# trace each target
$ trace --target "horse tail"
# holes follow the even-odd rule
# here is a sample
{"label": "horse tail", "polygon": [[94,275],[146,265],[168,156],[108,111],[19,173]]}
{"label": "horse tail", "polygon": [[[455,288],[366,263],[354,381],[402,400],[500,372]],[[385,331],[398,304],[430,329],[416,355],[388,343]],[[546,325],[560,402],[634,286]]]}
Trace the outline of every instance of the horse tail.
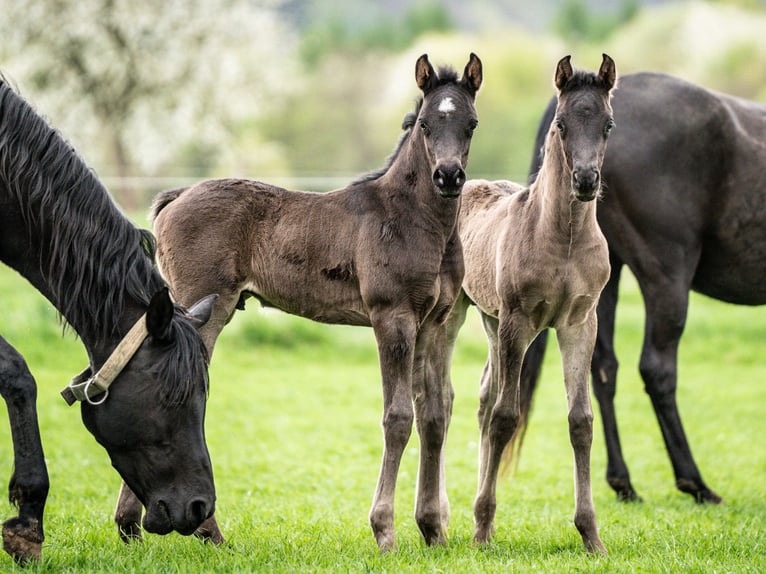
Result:
{"label": "horse tail", "polygon": [[536,389],[540,375],[548,338],[548,330],[545,329],[534,339],[528,348],[523,361],[520,377],[520,418],[516,430],[510,440],[503,453],[503,468],[507,470],[510,466],[515,472],[519,459],[524,438],[527,430],[534,393]]}
{"label": "horse tail", "polygon": [[553,98],[549,103],[538,126],[533,150],[533,154],[528,176],[528,186],[533,183],[542,165],[544,156],[544,145],[547,134],[551,124],[554,118],[557,105],[557,99]]}
{"label": "horse tail", "polygon": [[162,209],[179,197],[182,193],[188,189],[187,187],[176,188],[162,191],[156,195],[151,205],[149,215],[150,221],[154,221]]}

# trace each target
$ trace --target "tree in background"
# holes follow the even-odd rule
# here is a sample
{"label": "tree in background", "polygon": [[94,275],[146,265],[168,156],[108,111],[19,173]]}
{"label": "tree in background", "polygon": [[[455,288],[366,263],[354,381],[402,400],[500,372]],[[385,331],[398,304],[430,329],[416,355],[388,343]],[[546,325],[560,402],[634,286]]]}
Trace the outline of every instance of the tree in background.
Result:
{"label": "tree in background", "polygon": [[[140,173],[150,173],[173,158],[180,146],[200,165],[190,167],[201,173],[215,163],[216,150],[224,142],[229,126],[263,107],[272,91],[290,83],[276,79],[276,74],[289,69],[291,35],[278,19],[279,0],[166,0],[162,2],[143,0],[5,0],[0,27],[0,55],[27,97],[31,96],[65,134],[77,134],[76,145],[88,159],[124,181]],[[126,207],[133,208],[143,203],[135,188],[128,186],[120,198]]]}

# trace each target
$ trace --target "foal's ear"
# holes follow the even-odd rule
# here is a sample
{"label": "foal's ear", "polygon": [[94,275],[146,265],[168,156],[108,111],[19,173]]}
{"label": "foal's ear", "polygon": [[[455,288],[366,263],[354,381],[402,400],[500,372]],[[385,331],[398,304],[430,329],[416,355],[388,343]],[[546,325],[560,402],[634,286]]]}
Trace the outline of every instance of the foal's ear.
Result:
{"label": "foal's ear", "polygon": [[574,73],[570,60],[571,60],[571,55],[567,55],[558,62],[554,77],[554,84],[557,90],[561,91],[572,77]]}
{"label": "foal's ear", "polygon": [[430,63],[427,54],[424,54],[417,59],[415,72],[417,85],[424,93],[426,93],[436,86],[438,78],[434,69]]}
{"label": "foal's ear", "polygon": [[214,304],[218,297],[218,294],[211,294],[201,299],[197,302],[187,309],[186,313],[192,324],[198,329],[207,323],[211,315]]}
{"label": "foal's ear", "polygon": [[602,54],[603,60],[598,73],[598,78],[604,85],[609,92],[615,86],[617,77],[616,70],[616,66],[614,61],[611,57],[604,53]]}
{"label": "foal's ear", "polygon": [[174,313],[174,306],[167,287],[164,287],[154,295],[151,300],[146,315],[146,325],[148,333],[155,339],[162,342],[169,342],[171,339],[171,325]]}
{"label": "foal's ear", "polygon": [[472,95],[475,95],[482,83],[483,79],[483,70],[482,63],[476,54],[472,52],[469,57],[469,61],[465,67],[461,83],[467,86]]}

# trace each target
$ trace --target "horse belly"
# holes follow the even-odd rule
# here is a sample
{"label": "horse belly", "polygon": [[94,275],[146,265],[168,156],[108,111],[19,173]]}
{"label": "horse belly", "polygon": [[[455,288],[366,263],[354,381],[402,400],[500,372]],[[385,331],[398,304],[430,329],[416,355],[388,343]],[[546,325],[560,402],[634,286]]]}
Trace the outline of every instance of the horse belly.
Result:
{"label": "horse belly", "polygon": [[692,289],[707,296],[733,304],[758,305],[766,304],[766,245],[766,237],[760,241],[754,240],[746,246],[736,249],[725,249],[720,243],[709,250],[704,248],[691,285]]}

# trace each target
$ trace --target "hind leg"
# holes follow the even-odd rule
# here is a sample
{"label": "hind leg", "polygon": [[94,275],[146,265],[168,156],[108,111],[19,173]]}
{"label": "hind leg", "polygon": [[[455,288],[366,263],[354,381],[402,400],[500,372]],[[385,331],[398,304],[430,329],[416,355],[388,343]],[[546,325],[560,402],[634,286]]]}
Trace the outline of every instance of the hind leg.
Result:
{"label": "hind leg", "polygon": [[606,480],[621,501],[641,501],[632,485],[628,469],[624,460],[619,435],[614,401],[616,393],[618,362],[614,348],[614,334],[616,307],[618,299],[619,285],[622,263],[612,258],[610,279],[603,290],[597,307],[598,321],[597,336],[591,364],[592,382],[593,391],[598,402],[603,424],[607,456]]}
{"label": "hind leg", "polygon": [[719,503],[722,498],[707,487],[702,478],[692,455],[681,420],[676,401],[677,373],[677,355],[680,339],[684,329],[688,304],[689,283],[684,278],[663,276],[649,281],[640,280],[646,309],[645,335],[639,368],[656,414],[673,467],[678,489],[693,496],[698,503],[708,502]]}
{"label": "hind leg", "polygon": [[0,392],[7,406],[14,452],[14,467],[9,486],[9,499],[18,509],[18,516],[6,520],[2,525],[3,549],[21,564],[40,559],[44,537],[43,514],[49,487],[49,481],[42,447],[36,410],[36,384],[23,358],[4,338],[0,337]]}

